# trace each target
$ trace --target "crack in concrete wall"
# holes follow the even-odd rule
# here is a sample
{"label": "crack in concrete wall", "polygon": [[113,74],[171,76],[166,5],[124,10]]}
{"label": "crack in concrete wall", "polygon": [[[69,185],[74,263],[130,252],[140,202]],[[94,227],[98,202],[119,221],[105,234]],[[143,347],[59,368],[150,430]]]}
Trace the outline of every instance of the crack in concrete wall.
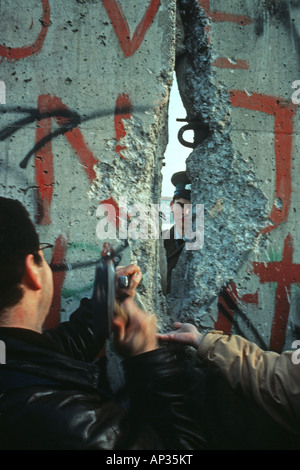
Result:
{"label": "crack in concrete wall", "polygon": [[[209,318],[203,319],[202,314],[217,296],[221,287],[233,280],[255,245],[262,242],[259,232],[266,224],[266,199],[259,187],[251,160],[234,150],[230,137],[232,107],[225,86],[214,78],[211,65],[212,61],[211,52],[206,33],[209,20],[196,0],[179,0],[178,7],[184,33],[184,44],[177,47],[176,70],[179,88],[187,114],[187,121],[200,123],[198,131],[195,135],[195,148],[187,159],[187,170],[192,182],[192,204],[204,204],[205,223],[204,230],[204,248],[197,251],[183,251],[172,277],[172,288],[168,303],[173,319],[190,320],[212,327]],[[201,133],[206,134],[208,129],[207,137],[200,143]]]}
{"label": "crack in concrete wall", "polygon": [[[167,142],[167,107],[176,56],[177,79],[187,113],[187,120],[196,125],[195,146],[187,161],[187,170],[192,180],[192,203],[205,205],[204,249],[183,254],[173,275],[173,291],[167,301],[173,316],[178,319],[189,319],[213,328],[217,310],[215,304],[221,287],[235,279],[237,290],[237,303],[266,338],[273,336],[278,350],[289,344],[299,329],[299,276],[284,285],[287,295],[278,301],[276,281],[264,282],[258,270],[266,265],[271,274],[274,261],[284,260],[285,248],[289,257],[282,269],[299,269],[299,230],[296,214],[299,203],[297,148],[299,131],[296,106],[291,105],[291,81],[299,79],[299,5],[293,0],[253,0],[222,2],[214,0],[177,0],[170,0],[145,2],[139,1],[113,2],[115,8],[107,10],[104,5],[111,2],[88,1],[40,2],[15,0],[14,4],[3,2],[1,38],[1,78],[6,84],[6,101],[1,114],[1,192],[8,196],[20,198],[34,217],[44,212],[37,226],[42,240],[53,243],[59,258],[71,263],[97,257],[103,244],[95,234],[97,206],[104,200],[126,195],[129,203],[158,204],[160,195],[162,158]],[[138,262],[144,274],[138,294],[141,305],[147,310],[157,312],[160,322],[170,322],[158,270],[160,240],[131,241],[121,263]],[[66,319],[77,306],[79,298],[91,292],[94,270],[86,268],[56,278],[57,284],[53,309],[55,321]],[[54,133],[63,124],[55,110],[69,111],[71,132]],[[260,232],[274,207],[276,214],[275,229],[263,236]],[[125,94],[132,108],[132,116],[118,116],[119,104]],[[26,169],[18,166],[28,152],[33,157]],[[48,143],[35,150],[45,136],[50,136]],[[124,20],[121,25],[117,20],[116,10]],[[272,321],[276,319],[274,331],[270,333]],[[238,92],[232,105],[232,91]],[[149,7],[155,6],[154,18]],[[248,265],[253,272],[245,272]],[[281,320],[282,309],[286,319]]]}

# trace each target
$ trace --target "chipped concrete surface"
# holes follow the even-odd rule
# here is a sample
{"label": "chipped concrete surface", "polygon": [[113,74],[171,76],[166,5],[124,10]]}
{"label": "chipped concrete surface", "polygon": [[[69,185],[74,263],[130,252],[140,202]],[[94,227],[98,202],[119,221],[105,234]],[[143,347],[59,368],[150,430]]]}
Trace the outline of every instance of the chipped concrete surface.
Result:
{"label": "chipped concrete surface", "polygon": [[[298,105],[291,102],[292,82],[300,78],[299,23],[300,10],[297,3],[286,0],[232,0],[225,2],[211,0],[87,1],[17,0],[0,4],[1,21],[0,40],[1,69],[0,76],[6,87],[6,103],[1,105],[0,128],[0,194],[20,199],[29,209],[42,240],[55,245],[53,258],[69,262],[89,261],[98,257],[104,241],[96,237],[97,208],[102,201],[116,202],[125,195],[129,203],[158,204],[161,196],[161,171],[167,140],[168,99],[175,70],[188,121],[195,127],[195,144],[186,163],[192,182],[192,201],[205,207],[204,249],[182,254],[173,277],[173,289],[168,299],[163,295],[164,271],[157,268],[165,262],[160,240],[131,240],[123,253],[122,264],[138,262],[144,274],[136,299],[144,309],[157,312],[160,326],[168,327],[173,319],[191,320],[207,329],[215,327],[244,335],[276,350],[287,348],[298,334],[300,322],[299,301],[300,292],[299,195],[299,130]],[[49,317],[54,324],[67,318],[82,297],[91,293],[94,272],[92,267],[55,276],[55,296]],[[225,287],[227,297],[227,318],[220,306],[220,292]],[[27,156],[28,165],[19,167]],[[123,20],[117,21],[117,12]]]}
{"label": "chipped concrete surface", "polygon": [[[167,303],[173,319],[194,321],[205,329],[217,328],[240,333],[264,347],[279,350],[290,347],[297,334],[299,321],[299,264],[298,221],[295,203],[299,189],[297,166],[290,166],[291,161],[295,162],[298,143],[298,121],[297,107],[291,102],[291,82],[299,75],[298,30],[296,26],[299,13],[297,5],[289,2],[233,1],[227,2],[179,0],[178,4],[184,35],[176,60],[176,70],[179,87],[187,113],[187,120],[195,125],[195,145],[186,162],[188,173],[192,181],[192,202],[205,205],[205,241],[203,249],[197,252],[183,252],[174,272],[172,291]],[[288,268],[283,259],[286,255],[295,266]],[[291,279],[283,269],[293,269],[294,275]],[[281,277],[273,273],[273,268],[282,271]],[[226,310],[224,306],[224,286],[226,290]]]}
{"label": "chipped concrete surface", "polygon": [[187,106],[187,120],[200,122],[199,127],[208,127],[208,134],[202,143],[198,144],[187,160],[187,170],[192,182],[192,202],[205,205],[205,243],[202,250],[191,252],[186,251],[180,261],[185,271],[184,276],[180,271],[180,264],[174,278],[170,302],[173,315],[182,318],[198,318],[200,310],[208,306],[219,292],[221,287],[234,278],[256,242],[258,232],[265,226],[266,212],[266,198],[258,186],[250,159],[246,161],[242,155],[234,149],[230,136],[232,107],[229,101],[228,93],[222,84],[218,84],[213,78],[211,60],[211,51],[208,44],[205,28],[208,22],[207,18],[194,1],[182,2],[181,12],[185,34],[185,53],[177,59],[177,71],[180,83],[184,83],[183,100]]}
{"label": "chipped concrete surface", "polygon": [[[163,155],[168,139],[166,131],[169,93],[172,83],[175,55],[175,26],[176,4],[174,0],[162,3],[156,0],[150,2],[54,1],[27,0],[12,3],[1,2],[1,25],[0,40],[2,57],[0,78],[7,84],[6,105],[2,107],[0,126],[2,133],[0,161],[1,167],[0,188],[1,194],[19,198],[28,208],[37,225],[42,240],[56,245],[56,259],[63,259],[69,263],[89,261],[99,257],[104,241],[96,237],[97,208],[101,202],[109,200],[117,204],[120,195],[128,197],[128,204],[139,202],[146,204],[159,203],[161,187],[161,171]],[[129,247],[123,253],[122,264],[135,262],[141,265],[144,275],[139,291],[140,303],[146,309],[160,312],[163,301],[158,294],[160,279],[156,268],[158,247],[156,240],[129,240]],[[55,301],[51,312],[55,322],[66,319],[77,306],[80,298],[91,293],[94,273],[93,266],[56,276]],[[28,164],[21,169],[20,164],[29,153]],[[119,240],[109,240],[115,246],[119,246]],[[67,123],[60,115],[67,112]],[[47,145],[40,145],[45,137]]]}

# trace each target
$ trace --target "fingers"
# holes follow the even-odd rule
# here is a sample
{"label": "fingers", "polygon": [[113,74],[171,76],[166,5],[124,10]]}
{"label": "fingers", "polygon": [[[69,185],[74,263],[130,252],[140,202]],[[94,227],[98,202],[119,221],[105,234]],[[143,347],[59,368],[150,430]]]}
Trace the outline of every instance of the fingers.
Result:
{"label": "fingers", "polygon": [[183,323],[179,322],[174,322],[173,324],[174,328],[178,329],[182,327],[183,325]]}
{"label": "fingers", "polygon": [[136,289],[140,282],[142,278],[142,274],[140,270],[139,272],[135,272],[130,278],[129,283],[129,285],[127,289],[127,294],[132,297],[134,297]]}
{"label": "fingers", "polygon": [[175,329],[174,331],[171,331],[167,333],[158,333],[157,335],[158,339],[165,341],[171,341],[175,339],[175,335],[178,334],[178,330],[183,327],[183,323],[179,322],[174,322],[173,325]]}
{"label": "fingers", "polygon": [[175,338],[175,334],[172,332],[164,334],[158,333],[157,335],[157,339],[163,341],[173,341]]}
{"label": "fingers", "polygon": [[[140,268],[136,264],[132,264],[128,266],[120,266],[116,268],[117,293],[117,297],[126,297],[128,296],[133,298],[135,295],[137,286],[138,286],[142,278],[142,274]],[[123,288],[118,285],[118,280],[120,276],[124,276],[128,277],[129,281],[129,285]]]}
{"label": "fingers", "polygon": [[199,347],[204,335],[198,331],[196,327],[189,323],[174,322],[174,326],[175,330],[164,334],[158,334],[157,337],[159,340],[164,341],[176,342],[192,346],[197,349]]}
{"label": "fingers", "polygon": [[122,276],[123,275],[132,275],[136,273],[136,272],[140,272],[140,267],[135,264],[134,263],[127,266],[119,266],[116,268],[116,272],[120,272]]}
{"label": "fingers", "polygon": [[157,348],[156,327],[156,316],[148,314],[139,308],[131,298],[127,298],[121,305],[122,309],[127,317],[127,321],[126,323],[123,317],[116,317],[113,323],[114,325],[114,335],[116,350],[123,356],[132,356],[153,350]]}
{"label": "fingers", "polygon": [[125,276],[131,276],[136,275],[140,276],[141,274],[141,272],[140,267],[135,264],[130,264],[132,265],[124,266],[120,266],[116,267],[116,276],[118,277],[122,275]]}

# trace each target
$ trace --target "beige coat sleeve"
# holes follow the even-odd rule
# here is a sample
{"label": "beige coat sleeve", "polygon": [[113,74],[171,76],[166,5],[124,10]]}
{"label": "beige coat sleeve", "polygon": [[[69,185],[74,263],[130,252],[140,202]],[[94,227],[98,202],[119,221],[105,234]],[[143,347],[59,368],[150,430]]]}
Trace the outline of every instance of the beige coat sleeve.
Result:
{"label": "beige coat sleeve", "polygon": [[204,336],[197,353],[201,360],[219,373],[222,377],[226,379],[232,388],[236,390],[242,390],[245,395],[253,400],[265,409],[272,418],[292,432],[300,433],[300,364],[294,364],[292,358],[293,351],[286,351],[281,354],[263,351],[256,345],[237,335],[228,336],[220,332],[210,332]]}

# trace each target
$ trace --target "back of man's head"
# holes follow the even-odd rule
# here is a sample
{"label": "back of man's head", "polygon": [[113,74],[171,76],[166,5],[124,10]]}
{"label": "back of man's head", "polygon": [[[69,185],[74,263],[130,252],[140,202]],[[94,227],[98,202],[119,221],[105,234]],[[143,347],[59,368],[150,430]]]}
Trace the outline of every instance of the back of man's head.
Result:
{"label": "back of man's head", "polygon": [[11,199],[0,197],[0,298],[0,312],[17,304],[21,299],[24,294],[20,285],[25,271],[25,261],[27,254],[33,253],[36,264],[40,263],[41,259],[38,253],[39,249],[39,238],[27,211],[22,204],[18,201]]}

